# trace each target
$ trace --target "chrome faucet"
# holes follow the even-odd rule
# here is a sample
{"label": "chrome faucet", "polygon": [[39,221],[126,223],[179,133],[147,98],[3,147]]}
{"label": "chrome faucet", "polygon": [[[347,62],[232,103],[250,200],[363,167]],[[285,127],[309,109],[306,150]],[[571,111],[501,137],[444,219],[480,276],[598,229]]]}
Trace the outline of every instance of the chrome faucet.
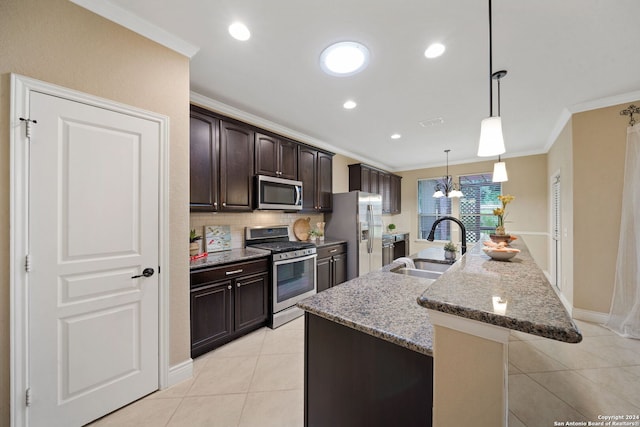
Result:
{"label": "chrome faucet", "polygon": [[455,222],[460,226],[462,235],[461,249],[461,253],[463,256],[466,252],[466,229],[463,223],[458,219],[454,217],[450,216],[445,216],[436,220],[433,224],[427,239],[429,241],[434,241],[434,235],[437,225],[441,222],[446,220]]}

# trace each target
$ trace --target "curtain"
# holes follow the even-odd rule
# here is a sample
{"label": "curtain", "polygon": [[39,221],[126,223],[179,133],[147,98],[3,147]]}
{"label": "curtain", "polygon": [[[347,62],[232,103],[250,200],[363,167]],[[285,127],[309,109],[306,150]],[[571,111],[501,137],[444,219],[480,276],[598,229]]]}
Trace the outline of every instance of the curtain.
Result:
{"label": "curtain", "polygon": [[609,319],[605,326],[622,336],[640,339],[640,124],[628,128],[626,152],[620,234],[618,250],[614,291]]}

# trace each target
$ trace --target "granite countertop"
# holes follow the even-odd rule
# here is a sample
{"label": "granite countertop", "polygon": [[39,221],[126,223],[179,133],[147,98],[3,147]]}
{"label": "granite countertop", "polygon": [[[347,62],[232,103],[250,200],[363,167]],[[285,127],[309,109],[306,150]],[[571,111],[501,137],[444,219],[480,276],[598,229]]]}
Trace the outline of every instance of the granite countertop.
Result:
{"label": "granite countertop", "polygon": [[401,231],[392,231],[394,232],[389,231],[385,231],[382,235],[383,238],[387,238],[393,236],[406,235],[410,234],[409,232]]}
{"label": "granite countertop", "polygon": [[190,269],[193,270],[231,263],[245,261],[253,259],[267,257],[270,255],[270,251],[254,248],[238,248],[225,251],[209,253],[208,256],[196,260],[190,261]]}
{"label": "granite countertop", "polygon": [[323,240],[316,239],[314,240],[310,240],[310,242],[315,244],[317,248],[320,248],[326,246],[337,244],[347,243],[347,241],[345,240],[325,237],[325,239]]}
{"label": "granite countertop", "polygon": [[[424,307],[470,319],[565,342],[578,343],[583,337],[523,243],[513,243],[521,252],[510,261],[494,261],[482,252],[482,244],[477,244],[435,281],[391,272],[402,265],[398,262],[384,266],[378,271],[369,273],[317,294],[298,303],[298,307],[313,314],[426,355],[433,355],[433,330],[427,311]],[[444,262],[443,251],[439,248],[429,248],[412,255],[412,259],[429,259]],[[493,296],[501,297],[507,303],[505,314],[493,311]]]}
{"label": "granite countertop", "polygon": [[[581,333],[566,311],[560,300],[541,270],[534,261],[527,247],[520,239],[509,245],[522,251],[509,261],[494,261],[482,251],[483,244],[476,244],[467,254],[454,264],[419,297],[418,302],[421,306],[434,310],[514,330],[570,343],[579,343],[582,339]],[[494,308],[494,297],[500,298],[500,302],[506,302],[506,308],[502,313],[499,307]]]}
{"label": "granite countertop", "polygon": [[407,348],[420,353],[432,356],[432,328],[427,311],[416,303],[416,299],[428,288],[430,282],[424,279],[377,270],[324,291],[300,302],[298,306],[304,310],[329,320]]}

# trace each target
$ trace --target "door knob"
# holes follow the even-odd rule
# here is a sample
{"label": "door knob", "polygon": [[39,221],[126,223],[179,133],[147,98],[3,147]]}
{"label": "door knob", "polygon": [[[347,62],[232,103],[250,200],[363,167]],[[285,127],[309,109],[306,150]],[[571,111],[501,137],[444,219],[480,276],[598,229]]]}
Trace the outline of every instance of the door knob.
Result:
{"label": "door knob", "polygon": [[153,268],[145,268],[142,273],[141,275],[136,275],[131,277],[132,279],[135,278],[145,277],[149,277],[153,276],[154,272],[155,272]]}

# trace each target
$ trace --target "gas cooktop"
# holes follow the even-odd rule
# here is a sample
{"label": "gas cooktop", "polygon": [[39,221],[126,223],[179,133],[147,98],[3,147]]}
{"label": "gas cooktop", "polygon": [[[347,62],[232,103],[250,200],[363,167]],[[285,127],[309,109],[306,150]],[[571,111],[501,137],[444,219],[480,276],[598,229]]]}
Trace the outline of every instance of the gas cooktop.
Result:
{"label": "gas cooktop", "polygon": [[262,249],[269,250],[274,253],[278,253],[297,250],[302,249],[316,247],[313,243],[308,242],[290,241],[283,241],[281,242],[268,242],[253,244],[247,242],[247,246]]}

